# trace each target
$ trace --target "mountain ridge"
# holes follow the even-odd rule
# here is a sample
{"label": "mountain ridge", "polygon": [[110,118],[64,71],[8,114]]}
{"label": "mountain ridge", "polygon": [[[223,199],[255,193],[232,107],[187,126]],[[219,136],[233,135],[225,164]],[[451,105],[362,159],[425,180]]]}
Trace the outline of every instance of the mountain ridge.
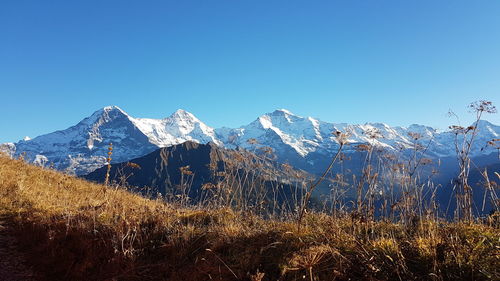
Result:
{"label": "mountain ridge", "polygon": [[[121,162],[144,155],[158,148],[171,146],[188,141],[203,143],[211,142],[226,148],[242,148],[252,150],[264,146],[271,147],[283,163],[291,159],[306,159],[312,155],[323,155],[328,158],[339,145],[332,132],[341,131],[349,133],[349,142],[354,144],[369,143],[388,150],[409,149],[414,145],[409,133],[418,133],[422,144],[430,143],[428,154],[435,158],[454,156],[455,151],[453,144],[456,135],[450,131],[440,131],[428,126],[415,124],[405,127],[398,126],[392,127],[384,123],[375,123],[355,124],[326,122],[316,118],[298,116],[285,109],[280,109],[262,115],[250,123],[236,128],[214,128],[207,125],[191,113],[181,109],[162,119],[142,118],[133,117],[117,106],[107,106],[98,110],[75,125],[68,128],[15,143],[2,144],[0,150],[16,157],[24,153],[25,160],[39,164],[53,163],[55,168],[77,174],[88,173],[103,165],[106,161],[107,148],[110,142],[114,145],[113,162]],[[471,153],[475,156],[491,153],[495,150],[486,146],[487,141],[500,137],[500,127],[482,119],[478,125],[480,132],[476,140],[477,144]],[[354,148],[346,148],[345,152],[353,152]]]}

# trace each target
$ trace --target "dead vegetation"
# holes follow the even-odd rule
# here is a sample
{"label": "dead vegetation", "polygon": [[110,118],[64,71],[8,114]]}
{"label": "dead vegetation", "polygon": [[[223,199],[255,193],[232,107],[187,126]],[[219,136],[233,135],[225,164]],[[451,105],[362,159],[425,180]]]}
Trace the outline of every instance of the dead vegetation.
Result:
{"label": "dead vegetation", "polygon": [[3,156],[0,160],[0,210],[13,224],[22,247],[28,254],[28,261],[49,280],[361,280],[498,280],[500,276],[500,233],[498,225],[483,223],[450,223],[437,220],[423,219],[413,224],[361,219],[353,215],[333,216],[322,213],[305,213],[299,233],[295,221],[263,219],[254,214],[221,208],[191,208],[177,209],[161,200],[152,200],[118,189],[110,189],[50,170],[37,167]]}

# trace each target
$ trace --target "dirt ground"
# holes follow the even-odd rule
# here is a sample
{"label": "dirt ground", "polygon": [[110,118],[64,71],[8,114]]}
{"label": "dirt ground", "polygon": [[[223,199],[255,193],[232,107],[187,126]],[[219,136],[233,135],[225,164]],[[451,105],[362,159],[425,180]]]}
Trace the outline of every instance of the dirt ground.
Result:
{"label": "dirt ground", "polygon": [[38,280],[30,267],[26,265],[26,261],[23,254],[18,249],[15,237],[13,234],[4,218],[0,217],[0,281],[5,281]]}

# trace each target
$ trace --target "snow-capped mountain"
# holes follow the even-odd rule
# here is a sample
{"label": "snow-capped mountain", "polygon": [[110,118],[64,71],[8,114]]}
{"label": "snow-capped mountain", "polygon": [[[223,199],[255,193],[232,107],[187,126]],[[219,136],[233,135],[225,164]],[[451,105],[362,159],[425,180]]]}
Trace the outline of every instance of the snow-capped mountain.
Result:
{"label": "snow-capped mountain", "polygon": [[97,111],[77,124],[65,130],[58,131],[44,135],[28,140],[22,140],[15,144],[15,156],[25,153],[24,158],[35,163],[42,164],[40,161],[51,163],[59,170],[65,170],[70,173],[74,172],[78,174],[85,173],[100,167],[105,163],[109,144],[112,143],[115,147],[120,148],[113,151],[113,160],[127,159],[130,155],[140,156],[153,150],[157,147],[149,142],[149,138],[136,127],[131,120],[133,118],[117,107],[106,107]]}
{"label": "snow-capped mountain", "polygon": [[134,125],[146,135],[151,143],[159,147],[166,147],[178,144],[190,140],[202,143],[214,142],[215,144],[222,145],[222,143],[216,138],[214,129],[206,125],[189,112],[179,109],[170,116],[164,119],[130,118]]}
{"label": "snow-capped mountain", "polygon": [[[359,125],[352,125],[344,123],[329,123],[310,117],[301,117],[283,109],[262,115],[249,124],[238,128],[223,128],[215,129],[206,125],[192,114],[183,110],[178,110],[169,117],[162,119],[134,118],[116,106],[109,106],[97,111],[74,126],[64,130],[51,133],[31,139],[27,138],[14,144],[10,143],[1,145],[0,150],[14,156],[24,155],[26,160],[42,165],[52,163],[57,169],[79,174],[90,172],[105,164],[109,143],[113,143],[113,162],[121,162],[144,155],[158,148],[179,144],[188,141],[203,143],[212,142],[220,146],[231,148],[241,147],[252,150],[262,146],[272,147],[280,160],[292,163],[307,162],[312,166],[318,157],[327,159],[338,146],[337,141],[332,132],[337,131],[347,132],[351,143],[370,143],[389,150],[399,150],[412,147],[414,141],[409,133],[417,133],[420,138],[419,143],[426,145],[430,142],[428,154],[434,157],[449,157],[455,155],[454,141],[456,135],[450,131],[440,132],[430,127],[419,125],[412,125],[408,127],[391,127],[382,123],[370,123]],[[500,137],[500,127],[482,120],[478,125],[479,132],[475,141],[476,145],[473,150],[474,155],[491,154],[495,148],[485,146],[487,142]],[[346,152],[354,151],[354,146],[346,148]]]}
{"label": "snow-capped mountain", "polygon": [[211,141],[218,143],[213,136],[214,130],[204,124],[191,114],[182,110],[177,111],[169,117],[161,120],[138,118],[133,118],[116,106],[109,106],[97,111],[74,126],[62,131],[58,131],[27,140],[22,140],[15,144],[5,144],[3,150],[14,156],[24,155],[25,159],[40,165],[52,163],[57,169],[66,171],[70,173],[83,174],[93,171],[105,164],[109,145],[113,144],[112,162],[119,162],[144,155],[158,148],[181,143],[190,140],[206,143]]}
{"label": "snow-capped mountain", "polygon": [[[349,142],[354,144],[369,143],[379,147],[391,150],[407,149],[414,146],[414,140],[412,136],[418,135],[418,144],[425,145],[430,143],[428,153],[438,157],[455,156],[455,135],[452,131],[439,132],[431,127],[413,124],[408,127],[392,127],[382,123],[368,123],[361,125],[352,125],[344,123],[329,123],[310,117],[301,117],[282,109],[261,116],[256,120],[248,125],[235,129],[229,129],[225,128],[216,130],[218,138],[229,147],[236,146],[247,148],[255,146],[248,141],[253,138],[260,144],[277,149],[283,146],[291,148],[298,154],[303,157],[313,152],[325,153],[338,147],[337,141],[332,132],[339,131],[347,133]],[[492,124],[487,121],[481,120],[478,125],[478,134],[475,139],[476,145],[473,150],[473,154],[485,154],[493,152],[493,148],[486,146],[487,142],[500,137],[500,127]]]}

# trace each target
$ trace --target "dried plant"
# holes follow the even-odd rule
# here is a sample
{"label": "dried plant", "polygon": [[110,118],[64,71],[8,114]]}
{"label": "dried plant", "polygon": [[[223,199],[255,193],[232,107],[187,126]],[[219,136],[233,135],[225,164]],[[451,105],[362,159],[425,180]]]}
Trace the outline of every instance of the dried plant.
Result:
{"label": "dried plant", "polygon": [[472,198],[473,190],[468,180],[471,167],[471,160],[470,156],[476,136],[477,136],[479,123],[484,113],[496,113],[497,111],[495,106],[489,101],[480,100],[472,103],[469,106],[470,111],[476,115],[474,125],[466,127],[464,127],[457,125],[450,126],[450,129],[455,133],[455,149],[460,170],[455,186],[456,204],[455,216],[457,220],[463,220],[467,222],[472,222],[474,217],[473,212],[473,205]]}
{"label": "dried plant", "polygon": [[110,143],[108,149],[107,157],[106,162],[107,160],[106,166],[107,164],[107,169],[105,177],[104,185],[106,186],[109,184],[109,180],[111,167],[111,162],[112,158],[111,158],[113,150],[113,147],[112,143]]}

